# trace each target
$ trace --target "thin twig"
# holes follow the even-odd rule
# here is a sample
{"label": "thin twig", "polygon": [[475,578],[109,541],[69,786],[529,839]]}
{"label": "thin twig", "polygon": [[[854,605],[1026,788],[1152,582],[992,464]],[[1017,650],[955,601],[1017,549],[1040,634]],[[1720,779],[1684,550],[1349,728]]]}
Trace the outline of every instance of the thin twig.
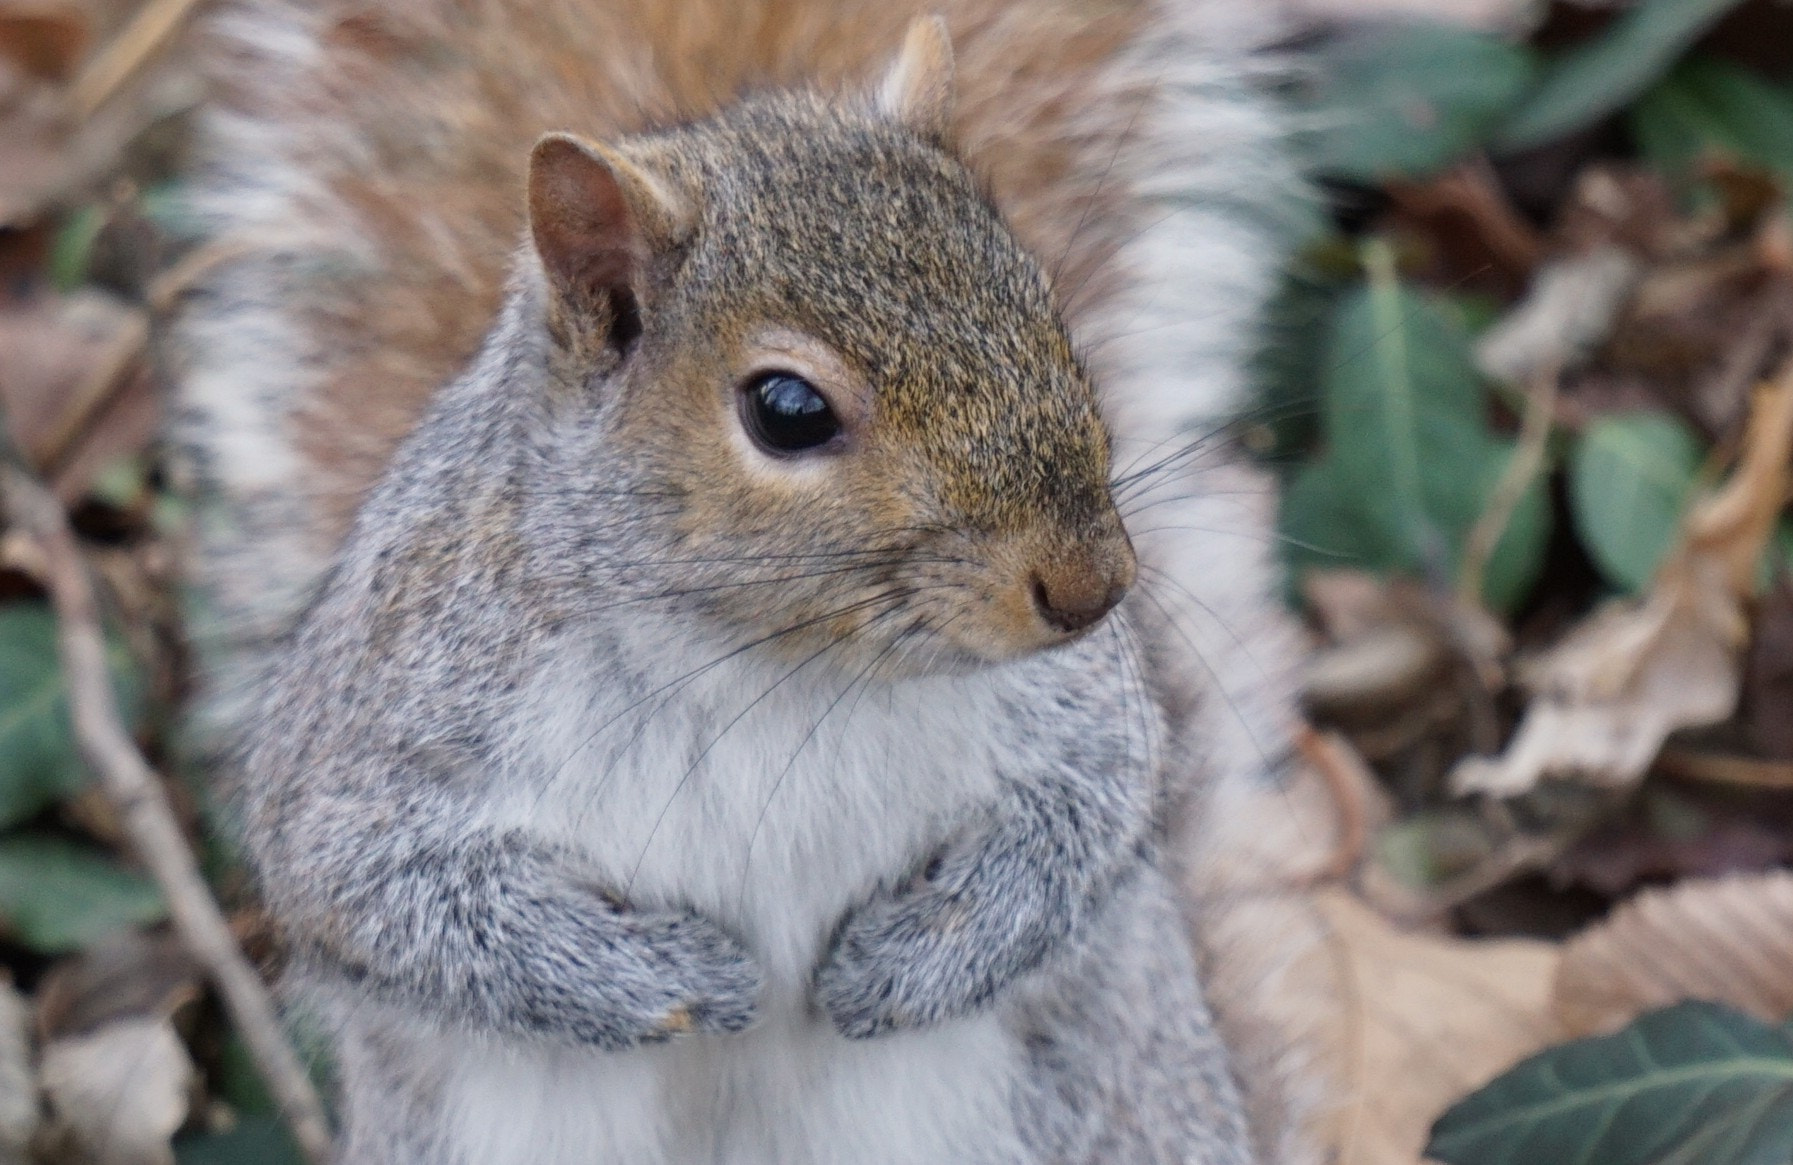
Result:
{"label": "thin twig", "polygon": [[1453,210],[1471,219],[1483,241],[1503,268],[1511,272],[1530,273],[1538,264],[1546,248],[1541,235],[1514,209],[1486,157],[1480,157],[1428,182],[1393,180],[1386,183],[1386,189],[1397,205],[1413,213],[1427,216]]}
{"label": "thin twig", "polygon": [[197,247],[152,280],[147,290],[146,298],[152,312],[159,316],[174,310],[182,296],[219,268],[256,252],[256,248],[241,238],[223,238],[210,241]]}
{"label": "thin twig", "polygon": [[268,990],[233,937],[225,917],[206,884],[157,775],[149,767],[122,724],[108,672],[100,616],[91,577],[60,503],[22,464],[9,446],[0,465],[6,503],[18,531],[31,539],[42,553],[47,587],[58,616],[60,652],[78,745],[118,812],[133,847],[165,895],[178,934],[213,982],[307,1161],[321,1165],[330,1159],[332,1137],[321,1101],[284,1032]]}
{"label": "thin twig", "polygon": [[1321,779],[1333,799],[1338,815],[1338,833],[1332,855],[1309,877],[1316,884],[1343,879],[1354,870],[1367,852],[1371,828],[1371,810],[1365,791],[1374,787],[1375,778],[1368,765],[1346,738],[1335,732],[1321,732],[1303,722],[1295,733],[1296,748]]}
{"label": "thin twig", "polygon": [[83,68],[72,85],[72,104],[80,118],[90,117],[167,45],[199,0],[150,0],[135,15],[130,23]]}
{"label": "thin twig", "polygon": [[1544,464],[1556,410],[1556,402],[1561,375],[1559,368],[1550,368],[1537,378],[1528,391],[1517,444],[1494,488],[1488,502],[1466,539],[1458,581],[1458,595],[1463,603],[1479,608],[1486,569],[1521,500]]}

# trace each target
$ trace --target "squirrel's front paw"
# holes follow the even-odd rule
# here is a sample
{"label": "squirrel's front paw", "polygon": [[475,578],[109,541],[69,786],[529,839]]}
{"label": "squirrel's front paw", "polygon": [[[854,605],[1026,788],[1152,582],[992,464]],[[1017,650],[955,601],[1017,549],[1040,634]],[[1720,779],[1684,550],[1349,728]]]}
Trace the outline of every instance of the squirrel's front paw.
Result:
{"label": "squirrel's front paw", "polygon": [[814,999],[844,1036],[866,1038],[897,1029],[923,1026],[969,1013],[988,1000],[997,987],[981,956],[988,953],[997,936],[985,933],[965,894],[945,887],[931,887],[899,895],[881,895],[848,914],[838,929],[831,949],[814,975]]}
{"label": "squirrel's front paw", "polygon": [[763,982],[760,969],[742,946],[705,918],[692,915],[659,915],[640,918],[647,946],[658,963],[658,991],[649,991],[639,1019],[645,1029],[641,1039],[651,1042],[686,1034],[738,1032],[752,1024]]}
{"label": "squirrel's front paw", "polygon": [[691,1034],[737,1032],[751,1025],[764,981],[760,969],[744,948],[716,925],[694,914],[669,912],[635,913],[624,910],[605,913],[572,948],[547,953],[546,966],[538,966],[538,1011],[543,1028],[569,1027],[580,1040],[614,1051]]}

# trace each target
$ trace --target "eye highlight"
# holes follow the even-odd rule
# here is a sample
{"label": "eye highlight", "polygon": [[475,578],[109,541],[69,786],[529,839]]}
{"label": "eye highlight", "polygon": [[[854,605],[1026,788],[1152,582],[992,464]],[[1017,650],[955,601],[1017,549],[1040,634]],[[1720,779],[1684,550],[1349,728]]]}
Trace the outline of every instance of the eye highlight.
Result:
{"label": "eye highlight", "polygon": [[744,385],[741,398],[744,423],[749,434],[764,451],[779,456],[787,456],[815,449],[833,440],[842,430],[841,423],[826,400],[816,388],[803,378],[788,372],[773,371],[759,375]]}

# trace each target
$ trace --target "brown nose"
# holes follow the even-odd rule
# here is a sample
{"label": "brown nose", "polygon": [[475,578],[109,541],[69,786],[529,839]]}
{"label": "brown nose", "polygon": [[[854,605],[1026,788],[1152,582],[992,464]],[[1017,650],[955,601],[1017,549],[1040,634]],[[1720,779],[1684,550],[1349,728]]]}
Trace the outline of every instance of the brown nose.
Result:
{"label": "brown nose", "polygon": [[1114,556],[1085,556],[1083,561],[1056,562],[1036,569],[1032,581],[1033,601],[1041,617],[1048,625],[1067,633],[1080,631],[1096,623],[1118,604],[1129,588],[1135,571],[1130,551],[1117,562]]}

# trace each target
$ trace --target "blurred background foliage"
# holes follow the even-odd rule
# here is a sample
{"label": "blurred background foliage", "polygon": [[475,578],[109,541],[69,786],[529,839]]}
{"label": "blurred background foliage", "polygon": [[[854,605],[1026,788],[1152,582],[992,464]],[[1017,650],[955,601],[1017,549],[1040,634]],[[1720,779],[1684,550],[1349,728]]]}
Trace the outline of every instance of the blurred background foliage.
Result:
{"label": "blurred background foliage", "polygon": [[[1312,622],[1317,650],[1305,697],[1314,724],[1337,731],[1373,772],[1377,825],[1357,885],[1383,913],[1465,936],[1532,936],[1560,945],[1556,1008],[1588,990],[1575,961],[1598,942],[1638,941],[1631,959],[1657,978],[1630,1006],[1559,1030],[1586,1038],[1544,1051],[1450,1111],[1434,1130],[1430,1153],[1455,1165],[1562,1159],[1597,1164],[1784,1162],[1793,1150],[1793,1044],[1779,1024],[1793,1004],[1784,981],[1737,987],[1793,936],[1781,897],[1793,840],[1793,524],[1785,517],[1787,396],[1793,393],[1793,241],[1787,202],[1793,171],[1793,7],[1733,0],[1641,0],[1636,3],[1479,6],[1475,22],[1408,17],[1332,22],[1303,38],[1289,97],[1302,116],[1303,145],[1324,191],[1310,239],[1282,291],[1257,412],[1244,421],[1244,439],[1284,481],[1280,526],[1292,600]],[[1688,922],[1702,904],[1734,925],[1709,929]],[[1693,1004],[1648,1010],[1689,996],[1722,999],[1742,1010]],[[1706,976],[1676,969],[1695,955],[1709,964]],[[1601,990],[1623,995],[1609,966]],[[1644,1011],[1620,1036],[1602,1034]]]}

